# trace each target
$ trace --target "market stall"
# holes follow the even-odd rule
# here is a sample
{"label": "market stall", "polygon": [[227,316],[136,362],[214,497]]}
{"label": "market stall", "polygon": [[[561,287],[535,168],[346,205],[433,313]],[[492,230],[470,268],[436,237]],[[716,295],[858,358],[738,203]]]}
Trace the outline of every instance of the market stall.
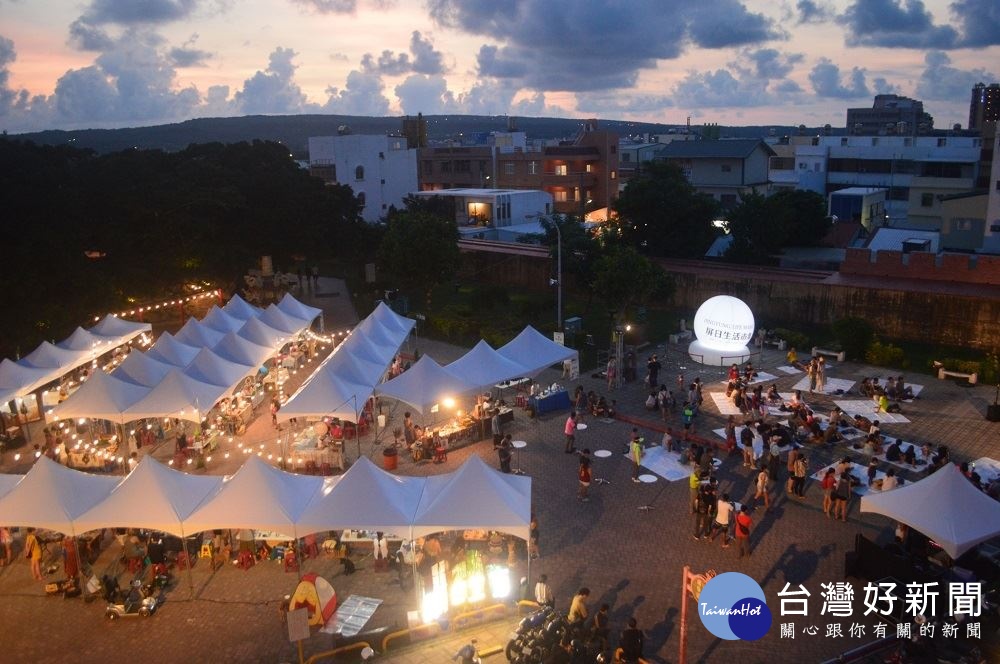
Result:
{"label": "market stall", "polygon": [[319,422],[297,433],[290,443],[289,452],[292,469],[299,470],[306,468],[321,468],[325,465],[330,468],[344,469],[343,439],[336,439],[332,436],[326,423]]}

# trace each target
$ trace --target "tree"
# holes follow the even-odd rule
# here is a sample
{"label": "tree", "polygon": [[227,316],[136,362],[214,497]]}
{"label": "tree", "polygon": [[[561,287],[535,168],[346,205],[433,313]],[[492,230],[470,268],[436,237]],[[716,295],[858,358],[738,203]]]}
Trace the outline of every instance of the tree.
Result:
{"label": "tree", "polygon": [[750,264],[771,264],[775,262],[774,256],[787,246],[816,246],[821,244],[832,224],[825,213],[825,204],[821,195],[809,191],[785,190],[766,198],[758,193],[750,193],[743,196],[739,205],[728,214],[727,227],[733,238],[732,243],[724,256],[727,261]]}
{"label": "tree", "polygon": [[551,219],[540,216],[539,221],[545,233],[537,234],[525,234],[519,237],[517,241],[527,243],[540,243],[550,248],[554,266],[557,257],[559,235],[556,230],[557,224],[562,238],[562,271],[564,275],[573,275],[580,286],[589,286],[592,282],[594,275],[593,265],[601,252],[601,247],[593,232],[585,227],[579,218],[567,215],[555,214]]}
{"label": "tree", "polygon": [[661,294],[670,287],[670,283],[660,267],[631,247],[622,247],[614,246],[597,259],[594,268],[593,290],[605,303],[616,319],[632,305],[645,302],[655,295]]}
{"label": "tree", "polygon": [[447,282],[454,278],[460,263],[460,254],[457,243],[459,236],[455,220],[442,218],[425,212],[400,212],[389,217],[387,229],[378,250],[378,261],[383,271],[392,277],[397,285],[414,289],[425,295],[427,306],[431,304],[431,294],[434,287]]}
{"label": "tree", "polygon": [[662,161],[651,161],[630,181],[613,206],[618,215],[617,230],[624,242],[652,255],[668,257],[702,257],[716,235],[711,223],[717,211],[715,201],[709,196],[697,192],[688,181],[678,165]]}

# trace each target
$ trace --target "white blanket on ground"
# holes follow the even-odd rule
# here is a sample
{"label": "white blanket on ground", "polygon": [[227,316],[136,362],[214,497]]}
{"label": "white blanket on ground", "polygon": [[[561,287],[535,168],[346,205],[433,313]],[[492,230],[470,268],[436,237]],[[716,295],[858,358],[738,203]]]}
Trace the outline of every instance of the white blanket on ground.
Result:
{"label": "white blanket on ground", "polygon": [[[779,377],[764,371],[759,371],[754,379],[750,381],[747,385],[752,385],[757,383],[766,382],[771,382],[777,380]],[[723,380],[721,384],[728,385],[729,380]]]}
{"label": "white blanket on ground", "polygon": [[725,392],[709,392],[709,394],[715,404],[721,415],[740,415],[742,414],[739,408],[735,406],[731,398],[727,397]]}
{"label": "white blanket on ground", "polygon": [[[641,466],[669,482],[688,478],[693,470],[691,466],[680,462],[680,454],[675,452],[668,452],[661,446],[646,448],[643,455]],[[631,464],[631,454],[626,455]]]}
{"label": "white blanket on ground", "polygon": [[848,401],[835,401],[835,404],[839,407],[847,414],[852,417],[859,414],[871,420],[877,420],[881,423],[910,423],[909,419],[903,415],[898,413],[891,413],[877,412],[878,404],[871,400],[850,400]]}
{"label": "white blanket on ground", "polygon": [[[868,486],[867,466],[852,464],[850,472],[859,482],[853,487],[853,491],[856,495],[863,496],[871,491],[878,492],[879,490]],[[824,467],[810,477],[815,480],[821,481],[829,468],[835,468],[839,464],[835,463]],[[878,470],[874,479],[879,480],[885,478],[885,472]]]}
{"label": "white blanket on ground", "polygon": [[802,373],[802,370],[795,367],[785,365],[787,366],[780,366],[776,369],[788,375],[793,375]]}
{"label": "white blanket on ground", "polygon": [[[826,377],[825,384],[822,393],[830,395],[839,389],[846,393],[854,386],[855,382],[851,380],[838,378],[834,378]],[[808,393],[810,382],[809,377],[805,377],[795,384],[792,389]]]}

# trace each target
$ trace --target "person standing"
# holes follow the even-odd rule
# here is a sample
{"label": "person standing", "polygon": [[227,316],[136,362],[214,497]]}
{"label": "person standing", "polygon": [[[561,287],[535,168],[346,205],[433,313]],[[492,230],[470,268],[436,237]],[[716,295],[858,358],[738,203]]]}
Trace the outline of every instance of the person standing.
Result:
{"label": "person standing", "polygon": [[623,661],[629,664],[636,664],[643,657],[644,643],[644,633],[638,628],[636,619],[633,617],[628,619],[628,627],[621,634],[619,640],[619,645],[622,650],[622,655]]}
{"label": "person standing", "polygon": [[786,494],[792,494],[794,489],[794,476],[795,464],[800,454],[798,446],[793,444],[792,448],[787,455],[787,464],[788,478],[786,484]]}
{"label": "person standing", "polygon": [[742,559],[745,555],[748,559],[751,554],[749,540],[752,527],[752,519],[749,513],[749,509],[747,505],[743,505],[739,513],[736,518],[736,531],[735,533],[738,546],[738,559]]}
{"label": "person standing", "polygon": [[762,498],[764,499],[765,509],[769,509],[770,503],[768,488],[769,476],[767,465],[762,463],[756,479],[756,491],[754,497],[755,503]]}
{"label": "person standing", "polygon": [[723,536],[722,549],[728,548],[729,544],[729,533],[730,521],[733,516],[732,512],[734,508],[728,493],[723,493],[717,504],[715,518],[712,524],[710,537],[713,542],[720,531]]}
{"label": "person standing", "polygon": [[5,566],[10,565],[13,560],[12,546],[13,542],[13,536],[8,527],[4,526],[0,526],[0,546],[3,550],[3,559],[0,563],[0,566]]}
{"label": "person standing", "polygon": [[609,612],[610,608],[609,604],[605,603],[600,606],[597,614],[595,612],[591,635],[591,641],[598,641],[602,652],[607,649],[608,641],[610,630],[609,624],[610,620]]}
{"label": "person standing", "polygon": [[661,414],[661,417],[664,422],[668,422],[668,418],[671,408],[668,400],[670,396],[668,391],[665,385],[661,384],[657,393],[657,400]]}
{"label": "person standing", "polygon": [[833,501],[832,494],[836,485],[835,468],[828,468],[821,481],[821,487],[824,493],[823,506],[823,510],[827,517],[832,517],[831,513],[833,505]]}
{"label": "person standing", "polygon": [[510,434],[508,434],[502,438],[498,446],[499,465],[501,472],[508,474],[511,473],[511,462],[513,454],[513,448]]}
{"label": "person standing", "polygon": [[693,539],[697,541],[708,540],[712,529],[716,499],[716,494],[712,488],[711,481],[702,485],[699,490],[699,494],[695,519],[695,529],[693,535]]}
{"label": "person standing", "polygon": [[530,559],[536,559],[540,557],[539,548],[539,529],[537,517],[532,511],[529,527],[529,541],[528,545],[529,555]]}
{"label": "person standing", "polygon": [[643,439],[641,438],[637,429],[633,428],[632,437],[630,444],[630,456],[633,462],[633,466],[632,481],[636,483],[640,482],[639,477],[639,471],[643,457],[644,450],[643,447]]}
{"label": "person standing", "polygon": [[754,454],[753,444],[754,442],[754,433],[750,425],[744,425],[739,435],[743,449],[743,464],[745,468],[753,468]]}
{"label": "person standing", "polygon": [[570,628],[578,630],[584,623],[589,615],[588,609],[586,603],[590,594],[590,589],[582,586],[573,598],[567,619],[570,624]]}
{"label": "person standing", "polygon": [[815,370],[816,376],[816,388],[819,393],[824,393],[825,389],[825,372],[826,368],[825,363],[825,358],[821,356],[816,360],[816,366]]}
{"label": "person standing", "polygon": [[494,447],[498,448],[503,438],[502,428],[502,424],[500,420],[500,412],[498,408],[492,411],[491,425]]}
{"label": "person standing", "polygon": [[817,378],[817,363],[815,358],[812,358],[806,368],[807,375],[809,380],[809,393],[812,394],[816,388]]}
{"label": "person standing", "polygon": [[566,440],[564,452],[568,454],[572,453],[576,450],[575,445],[575,434],[577,429],[576,412],[572,410],[566,421],[564,428],[564,432]]}
{"label": "person standing", "polygon": [[417,438],[415,430],[415,423],[414,423],[410,412],[404,412],[404,439],[407,449],[411,449]]}
{"label": "person standing", "polygon": [[613,357],[608,360],[606,368],[606,373],[608,389],[609,391],[614,389],[616,385],[617,375],[617,364],[615,358]]}
{"label": "person standing", "polygon": [[690,476],[689,477],[689,485],[690,497],[689,504],[692,515],[693,514],[697,513],[697,508],[701,477],[700,476],[700,470],[698,466],[692,463],[693,468]]}
{"label": "person standing", "polygon": [[589,457],[581,456],[578,474],[579,485],[578,494],[578,500],[581,502],[589,502],[588,492],[592,477]]}
{"label": "person standing", "polygon": [[30,527],[26,529],[26,535],[24,547],[26,557],[30,560],[30,568],[33,579],[37,581],[43,581],[41,570],[42,548],[34,529]]}
{"label": "person standing", "polygon": [[728,454],[732,454],[736,449],[736,427],[735,416],[731,415],[728,418],[725,428],[726,449]]}
{"label": "person standing", "polygon": [[539,579],[534,588],[534,593],[535,601],[541,606],[547,606],[554,609],[554,597],[553,592],[548,583],[548,575],[542,574]]}
{"label": "person standing", "polygon": [[658,384],[658,378],[659,372],[662,366],[658,360],[656,354],[653,354],[647,362],[648,382],[650,389],[655,390]]}
{"label": "person standing", "polygon": [[833,492],[833,506],[834,518],[846,522],[850,498],[852,491],[852,477],[849,468],[840,474]]}
{"label": "person standing", "polygon": [[805,455],[801,455],[796,459],[793,471],[793,492],[796,497],[800,499],[804,499],[804,490],[805,484],[808,474],[808,460]]}

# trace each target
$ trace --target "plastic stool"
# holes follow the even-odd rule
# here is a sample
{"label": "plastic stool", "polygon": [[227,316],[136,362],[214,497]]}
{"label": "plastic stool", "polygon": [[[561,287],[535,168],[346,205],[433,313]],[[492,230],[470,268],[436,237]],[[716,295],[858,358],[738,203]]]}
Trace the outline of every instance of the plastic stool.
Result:
{"label": "plastic stool", "polygon": [[284,571],[287,572],[293,571],[297,572],[299,569],[298,561],[295,552],[290,549],[285,552],[283,559],[284,565]]}
{"label": "plastic stool", "polygon": [[248,551],[240,551],[237,562],[237,566],[244,571],[255,565],[254,555]]}
{"label": "plastic stool", "polygon": [[133,557],[128,559],[128,567],[129,573],[134,574],[143,569],[144,565],[143,557]]}
{"label": "plastic stool", "polygon": [[324,476],[328,476],[332,475],[332,467],[330,463],[325,462],[320,465],[320,474]]}
{"label": "plastic stool", "polygon": [[515,406],[518,407],[523,408],[527,406],[527,398],[522,395],[517,395],[515,398]]}
{"label": "plastic stool", "polygon": [[310,460],[306,462],[305,469],[306,474],[314,475],[317,471],[317,465],[315,461]]}
{"label": "plastic stool", "polygon": [[182,551],[177,554],[175,562],[177,569],[182,570],[187,568],[190,563],[187,551]]}
{"label": "plastic stool", "polygon": [[201,546],[199,554],[199,558],[212,558],[213,556],[212,543],[209,541],[205,541]]}
{"label": "plastic stool", "polygon": [[434,463],[442,463],[447,461],[447,448],[443,447],[436,447],[433,460]]}

